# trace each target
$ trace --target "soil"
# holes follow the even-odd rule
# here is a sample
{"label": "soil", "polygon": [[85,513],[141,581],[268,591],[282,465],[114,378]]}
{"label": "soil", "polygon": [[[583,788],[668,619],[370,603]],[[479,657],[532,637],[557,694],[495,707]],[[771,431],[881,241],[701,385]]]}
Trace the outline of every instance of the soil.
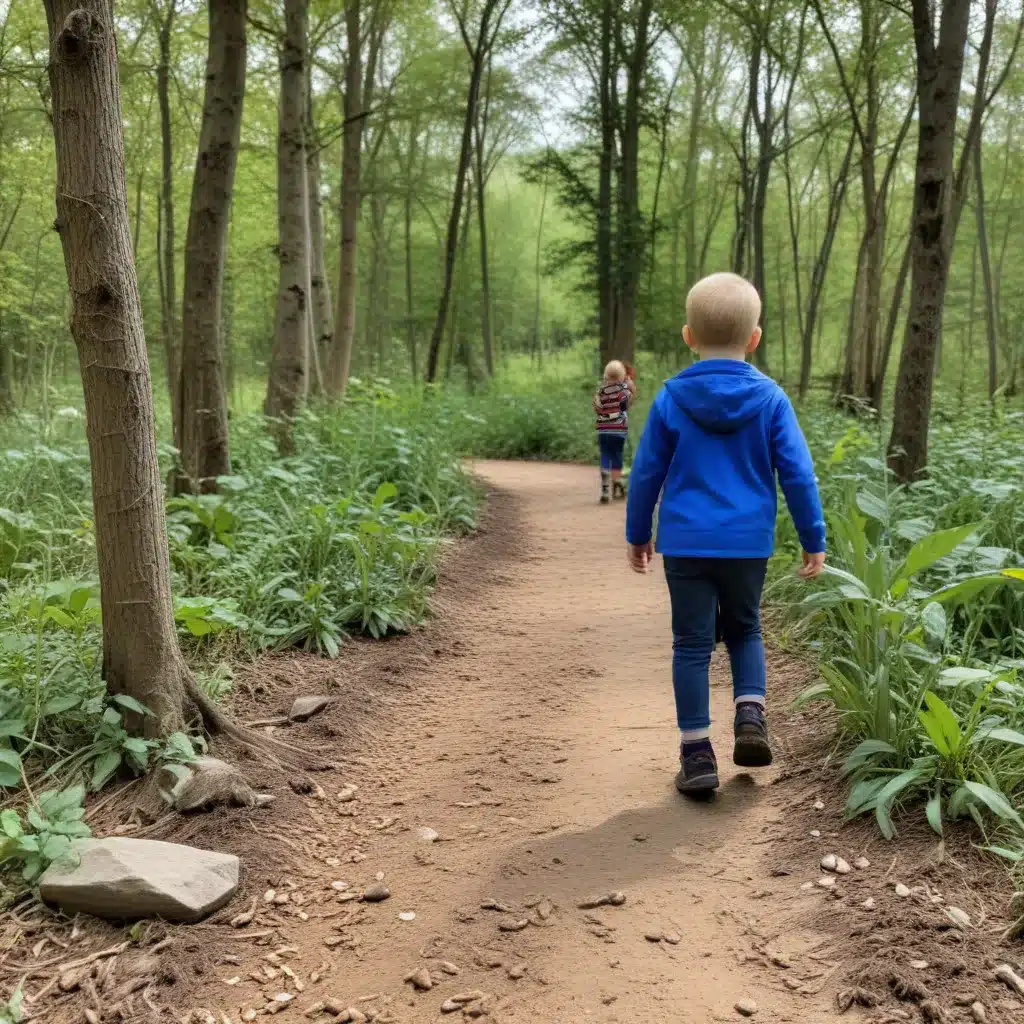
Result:
{"label": "soil", "polygon": [[[913,826],[898,844],[884,844],[865,823],[841,828],[842,791],[823,762],[831,729],[819,708],[793,713],[788,699],[812,677],[805,662],[771,648],[769,666],[776,767],[752,776],[731,765],[731,689],[724,655],[713,664],[712,698],[723,785],[713,802],[693,803],[676,794],[677,742],[669,678],[671,652],[667,593],[659,574],[635,576],[623,564],[621,506],[598,507],[593,470],[546,464],[479,464],[492,493],[480,535],[457,546],[445,563],[429,627],[395,641],[350,644],[336,662],[296,656],[262,660],[237,683],[234,712],[246,720],[273,719],[301,695],[328,694],[332,706],[307,722],[274,733],[333,760],[335,768],[306,777],[245,764],[256,787],[277,797],[271,806],[139,822],[128,793],[93,810],[96,831],[165,839],[236,852],[244,862],[244,889],[225,912],[199,926],[172,928],[156,923],[130,933],[93,921],[63,922],[31,904],[6,914],[0,976],[11,988],[29,970],[27,1008],[40,1020],[71,1024],[91,1008],[108,1020],[240,1022],[272,1005],[283,1021],[330,1020],[319,1004],[345,1020],[425,1024],[480,1015],[499,1024],[684,1024],[738,1020],[753,1011],[758,1021],[823,1024],[870,1012],[873,1020],[971,1021],[970,1000],[982,1000],[989,1022],[1024,1021],[1024,1003],[991,977],[996,964],[1021,965],[999,943],[1008,888],[1006,872],[974,853],[965,837],[947,849]],[[62,964],[132,939],[160,961],[131,950],[102,958],[79,988],[63,994],[56,984]],[[872,861],[823,889],[818,861],[827,852]],[[970,914],[971,927],[955,928],[944,912],[951,903]],[[374,885],[390,896],[376,903],[356,898]],[[252,907],[253,920],[240,928],[228,922]],[[913,889],[902,900],[893,889],[898,881]]]}

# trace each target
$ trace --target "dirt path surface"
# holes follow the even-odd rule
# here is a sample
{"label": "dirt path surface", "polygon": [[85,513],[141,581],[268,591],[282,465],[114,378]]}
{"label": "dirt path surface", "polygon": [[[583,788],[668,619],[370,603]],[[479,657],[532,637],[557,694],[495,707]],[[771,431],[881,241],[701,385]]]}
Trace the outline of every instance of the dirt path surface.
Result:
{"label": "dirt path surface", "polygon": [[[466,1017],[485,1011],[494,1022],[657,1024],[741,1019],[737,1004],[754,1001],[759,1021],[833,1022],[827,966],[815,958],[826,938],[799,927],[810,897],[793,878],[772,878],[767,836],[780,818],[767,775],[753,780],[731,767],[731,693],[726,664],[716,662],[713,685],[715,728],[724,769],[723,788],[713,804],[688,803],[673,790],[677,751],[671,694],[668,600],[662,578],[628,574],[622,552],[622,508],[596,505],[592,470],[540,464],[480,464],[477,470],[493,487],[489,527],[453,557],[439,593],[439,622],[400,661],[421,666],[361,739],[344,779],[359,787],[353,800],[308,799],[309,818],[282,833],[295,855],[290,872],[246,861],[248,889],[260,906],[255,923],[237,931],[233,957],[207,959],[193,1002],[235,1022],[279,992],[292,994],[281,1019],[296,1018],[322,1000],[381,1020],[426,1023],[457,1016],[449,1000],[477,990],[488,998],[465,1005]],[[385,903],[344,902],[379,880],[391,891]],[[625,894],[625,905],[580,910],[581,901],[612,891]],[[247,932],[270,928],[270,947],[245,942]],[[431,990],[416,991],[408,975],[427,970]],[[264,885],[287,897],[288,903],[264,904]],[[280,968],[284,964],[301,980],[302,993]]]}

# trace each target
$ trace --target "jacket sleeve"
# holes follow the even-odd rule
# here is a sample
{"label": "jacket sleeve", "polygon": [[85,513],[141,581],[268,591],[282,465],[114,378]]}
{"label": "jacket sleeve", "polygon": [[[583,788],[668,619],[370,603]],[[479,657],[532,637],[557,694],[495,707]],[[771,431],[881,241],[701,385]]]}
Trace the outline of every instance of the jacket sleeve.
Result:
{"label": "jacket sleeve", "polygon": [[630,471],[626,515],[626,537],[628,543],[636,545],[646,544],[651,538],[654,511],[676,447],[676,436],[667,426],[661,411],[664,391],[652,404]]}
{"label": "jacket sleeve", "polygon": [[772,460],[791,516],[793,520],[803,549],[812,554],[825,551],[826,535],[824,517],[817,486],[812,457],[789,398],[784,394],[775,411],[771,426],[771,444]]}

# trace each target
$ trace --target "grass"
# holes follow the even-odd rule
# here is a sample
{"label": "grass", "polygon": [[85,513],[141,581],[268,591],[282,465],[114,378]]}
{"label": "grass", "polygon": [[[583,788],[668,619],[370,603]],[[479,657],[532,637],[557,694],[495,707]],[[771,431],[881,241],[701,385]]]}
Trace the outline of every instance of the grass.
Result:
{"label": "grass", "polygon": [[[398,394],[382,384],[354,384],[343,411],[307,409],[296,426],[296,457],[280,458],[260,416],[249,414],[232,418],[233,474],[221,480],[221,494],[168,500],[167,517],[175,616],[182,645],[201,682],[216,696],[230,686],[232,663],[268,648],[296,647],[333,657],[352,632],[379,636],[410,629],[428,614],[428,600],[442,551],[449,538],[474,528],[478,493],[457,458],[443,410],[431,395]],[[100,677],[101,627],[87,448],[80,414],[69,404],[44,423],[31,415],[7,422],[0,455],[0,693],[0,786],[19,787],[28,773],[84,779],[97,789],[123,766],[142,771],[155,763],[188,760],[197,739],[177,735],[159,743],[134,738],[124,729],[124,714],[141,710],[125,697],[109,698]]]}

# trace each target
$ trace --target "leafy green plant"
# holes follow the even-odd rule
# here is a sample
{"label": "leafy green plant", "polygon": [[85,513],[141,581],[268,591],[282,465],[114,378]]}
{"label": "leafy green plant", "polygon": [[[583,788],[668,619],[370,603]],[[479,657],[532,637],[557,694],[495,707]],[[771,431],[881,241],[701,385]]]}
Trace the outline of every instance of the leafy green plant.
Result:
{"label": "leafy green plant", "polygon": [[28,882],[35,882],[50,863],[67,859],[73,855],[72,840],[91,836],[91,829],[83,821],[85,788],[80,784],[61,791],[49,791],[43,793],[28,807],[24,821],[16,810],[10,809],[0,812],[0,828],[4,837],[0,852],[0,864],[20,864],[23,878]]}
{"label": "leafy green plant", "polygon": [[23,1010],[24,996],[23,986],[19,985],[11,996],[0,1008],[0,1024],[19,1024],[25,1019]]}

